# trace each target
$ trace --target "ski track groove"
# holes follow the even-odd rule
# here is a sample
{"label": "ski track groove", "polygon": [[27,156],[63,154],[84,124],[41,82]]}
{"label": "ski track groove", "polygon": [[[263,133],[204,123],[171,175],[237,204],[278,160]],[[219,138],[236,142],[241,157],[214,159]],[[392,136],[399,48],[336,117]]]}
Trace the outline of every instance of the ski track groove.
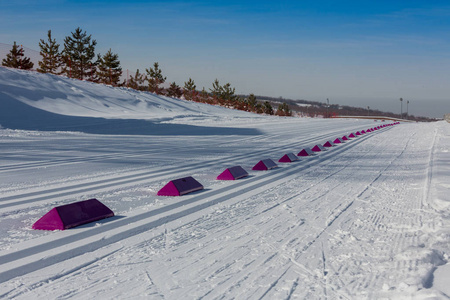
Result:
{"label": "ski track groove", "polygon": [[[274,205],[268,209],[263,210],[262,213],[264,213],[270,211],[270,210],[276,208],[274,207],[279,207],[280,203],[278,203]],[[285,202],[292,198],[295,198],[295,196],[292,197],[282,202]],[[292,257],[289,259],[294,260]],[[312,273],[309,275],[313,275]],[[289,238],[288,236],[287,238]]]}
{"label": "ski track groove", "polygon": [[[92,190],[95,191],[96,188],[107,188],[123,182],[128,183],[138,180],[148,182],[149,179],[160,178],[165,175],[171,175],[175,171],[180,172],[197,171],[201,169],[206,169],[220,162],[226,162],[240,159],[249,156],[247,155],[238,155],[225,159],[218,159],[211,161],[185,165],[181,167],[177,166],[173,166],[162,170],[149,170],[135,175],[119,176],[115,178],[100,180],[88,183],[77,184],[60,188],[47,189],[45,193],[39,191],[21,194],[14,193],[12,196],[2,197],[2,201],[14,200],[13,204],[18,204],[27,203],[30,201],[24,202],[18,202],[17,199],[30,197],[36,195],[58,195],[59,192],[63,190],[71,190],[68,194],[73,194],[73,192],[80,189],[80,187],[91,186],[93,188],[86,188],[79,191],[84,192]],[[270,149],[266,151],[261,151],[254,153],[251,157],[256,157],[265,154],[270,153]],[[0,206],[0,209],[6,206],[5,204]],[[39,200],[44,198],[48,196],[42,196]],[[290,145],[288,146],[292,147],[295,145]],[[107,185],[102,185],[104,183]]]}
{"label": "ski track groove", "polygon": [[[130,218],[126,217],[118,220],[106,221],[99,227],[89,230],[89,236],[102,232],[106,237],[107,233],[107,226],[111,229],[116,229],[120,226],[124,226],[127,223],[133,223],[164,212],[169,212],[186,204],[208,199],[215,195],[217,197],[225,193],[231,188],[227,186],[216,191],[201,193],[189,199],[183,200],[177,203]],[[349,149],[353,146],[362,142],[374,135],[373,133],[352,140],[343,145],[337,147],[340,151],[333,149],[310,158],[306,158],[296,165],[294,165],[293,169],[286,174],[291,177],[296,172],[302,171],[306,170],[312,166],[315,160],[320,163],[323,163],[333,159],[339,154]],[[256,189],[265,185],[271,181],[278,180],[287,175],[282,172],[285,168],[278,168],[275,172],[269,173],[251,180],[256,182],[255,184],[251,184],[244,180],[233,185],[232,188],[237,189],[240,185],[247,186],[239,189],[230,196],[230,194],[226,195],[227,199],[236,197],[245,191],[246,192]],[[86,237],[86,232],[81,232],[75,235],[66,237],[58,240],[35,247],[32,251],[18,252],[10,257],[3,255],[0,257],[3,262],[6,257],[6,261],[16,255],[18,255],[16,259],[18,259],[41,252],[43,250],[48,250],[56,246],[75,240],[79,237]],[[170,215],[161,219],[157,219],[152,222],[156,227],[187,215],[217,204],[226,201],[223,197],[214,199],[213,198],[212,204],[201,204],[196,206],[192,209],[184,210],[179,213]],[[94,250],[122,239],[130,234],[135,235],[154,227],[149,224],[146,224],[141,227],[135,227],[118,235],[116,239],[109,237],[104,240],[109,242],[94,243],[93,247],[90,247],[88,251],[92,251]],[[330,226],[352,205],[354,201],[351,201],[325,228],[314,241],[315,242],[326,229]],[[287,268],[283,273],[261,297],[262,298],[271,290],[288,270]],[[20,272],[16,273],[17,274],[10,273],[8,277],[4,272],[0,282],[17,276]],[[35,265],[35,270],[49,265],[44,263],[46,259],[46,257]],[[51,257],[54,263],[64,260],[64,253],[59,253],[60,259],[55,259],[55,257]],[[197,164],[185,166],[186,170],[187,171],[196,169]],[[270,149],[271,150],[257,152],[252,157],[268,153],[274,149]],[[368,185],[364,191],[359,194],[358,197],[362,195],[370,186],[374,182],[379,179],[379,174],[372,183]],[[297,286],[293,283],[289,299]],[[89,190],[93,191],[99,187],[98,182]],[[325,255],[323,254],[324,276],[325,274]],[[37,192],[27,196],[43,195],[41,193]],[[205,168],[207,168],[217,162],[215,161],[208,164]],[[79,254],[86,252],[86,247],[84,250],[80,249]],[[286,146],[293,146],[301,143],[297,142]],[[131,177],[129,182],[127,181],[124,183],[128,183],[137,178]],[[322,136],[313,138],[311,141],[320,139]],[[225,161],[230,161],[237,158],[235,156]],[[382,133],[385,130],[379,130],[375,133]],[[108,186],[117,185],[117,181]],[[36,201],[36,197],[35,199],[30,201],[31,204]],[[75,249],[71,249],[71,257]],[[43,200],[44,196],[37,198],[38,199]],[[58,193],[60,191],[56,190],[52,192]],[[278,204],[270,209],[280,206]],[[178,170],[181,168],[173,167],[173,168]],[[171,174],[172,170],[171,170],[166,173]],[[81,266],[79,267],[82,268],[89,265]],[[323,136],[330,136],[329,133]],[[161,174],[157,174],[155,176],[161,176]],[[149,178],[144,178],[141,180],[146,180]],[[105,180],[104,182],[112,181],[110,180]],[[77,185],[73,186],[76,190]],[[305,190],[308,190],[313,187],[310,187]],[[10,196],[12,197],[19,196],[20,195]],[[298,277],[296,283],[298,284]],[[68,237],[69,239],[65,241]],[[76,270],[71,271],[75,272]]]}
{"label": "ski track groove", "polygon": [[[149,150],[143,151],[141,149],[138,155],[135,151],[128,153],[117,152],[105,155],[96,155],[89,157],[81,157],[61,159],[54,159],[50,161],[40,161],[36,162],[26,163],[7,165],[0,166],[0,172],[8,171],[12,171],[29,168],[40,168],[48,166],[65,164],[76,163],[81,163],[93,161],[101,161],[107,159],[128,158],[132,157],[136,157],[146,155],[153,153],[157,153],[161,151],[161,149],[157,149],[153,150]],[[251,140],[260,140],[264,139],[271,138],[271,134],[267,136],[256,136],[243,138],[243,139],[238,141],[241,143],[248,142]],[[218,141],[216,146],[226,145],[227,142]],[[2,159],[8,159],[7,153],[2,153]],[[185,146],[177,149],[179,150],[185,149],[189,150],[189,146]],[[15,152],[10,154],[16,157],[19,153]],[[172,149],[168,147],[168,148],[162,150],[170,151]],[[35,152],[39,153],[39,150],[30,150]],[[26,153],[29,158],[29,150]],[[115,146],[120,147],[120,144],[115,145]],[[114,145],[109,147],[114,149]],[[62,153],[67,154],[66,152],[60,151]],[[98,151],[99,147],[94,149]],[[274,133],[272,137],[276,136]]]}
{"label": "ski track groove", "polygon": [[[338,211],[338,212],[318,234],[302,249],[302,253],[304,253],[316,243],[320,238],[335,221],[342,215],[354,204],[354,200],[349,203],[342,209]],[[398,160],[404,153],[412,137],[410,137],[404,148],[402,150],[397,156],[393,158],[385,168],[379,171],[377,176],[357,195],[356,199],[358,199],[377,181],[384,172],[392,166],[394,162]],[[367,282],[366,281],[363,285],[365,284],[366,286],[363,286],[363,288],[367,288]],[[326,284],[321,283],[324,285],[324,290],[326,288]],[[325,293],[325,297],[327,297],[326,295]],[[361,288],[361,286],[358,287]],[[325,291],[326,294],[326,289]]]}
{"label": "ski track groove", "polygon": [[[0,201],[0,213],[4,213],[6,207],[10,210],[17,206],[22,207],[26,207],[31,203],[38,201],[44,201],[51,197],[56,200],[56,197],[60,198],[68,196],[82,195],[85,193],[92,193],[101,189],[109,189],[112,187],[118,187],[119,183],[121,187],[128,186],[134,186],[139,183],[144,183],[149,184],[151,179],[156,179],[161,180],[173,175],[174,170],[178,173],[186,173],[190,171],[197,171],[205,169],[215,165],[219,162],[223,163],[238,160],[244,158],[254,158],[273,153],[274,148],[262,151],[257,151],[252,155],[236,155],[227,159],[218,159],[206,162],[201,162],[193,164],[189,164],[181,167],[177,166],[170,167],[163,170],[156,171],[152,170],[146,171],[141,174],[123,176],[119,176],[115,178],[105,179],[86,183],[69,185],[59,188],[49,188],[44,192],[40,191],[23,193],[24,194],[14,193],[10,196],[2,197]],[[307,143],[323,139],[330,133],[305,141]],[[291,144],[282,146],[285,148],[290,147],[299,146],[300,142],[295,142]],[[28,199],[28,197],[32,197],[39,194],[39,197]]]}
{"label": "ski track groove", "polygon": [[[183,205],[189,203],[196,202],[205,197],[200,194],[200,195],[191,199],[187,199],[171,205],[158,209],[143,214],[144,216],[139,215],[137,220],[136,217],[126,218],[122,223],[139,221],[146,217],[156,215],[162,212],[169,211],[175,207],[179,207]],[[259,183],[256,187],[252,186],[245,188],[245,190],[250,190],[263,186],[267,183],[273,180],[278,180],[286,176],[283,173],[275,178],[271,178],[267,179],[268,176],[272,177],[278,174],[283,168],[278,168],[269,173],[258,177],[258,181],[265,179],[263,183]],[[209,192],[205,192],[205,196],[210,193],[213,194],[224,193],[228,194],[229,189],[228,185],[216,191]],[[309,161],[303,160],[309,163],[305,166],[301,166],[301,170],[310,167],[312,160],[317,160],[324,156],[313,156]],[[337,152],[324,152],[326,156],[336,157],[341,151]],[[300,164],[297,164],[289,173],[290,176],[298,171]],[[239,182],[236,182],[235,186],[247,184],[247,180],[243,180]],[[94,229],[90,231],[102,231],[107,228],[98,228],[97,230]],[[353,145],[348,143],[346,148],[340,148],[342,149],[346,149]],[[363,138],[358,140],[353,141],[357,143],[363,141]],[[107,226],[111,222],[106,222],[103,227]],[[243,191],[239,191],[236,193],[240,193]],[[114,223],[120,222],[119,220]],[[371,136],[366,136],[367,138]],[[62,241],[65,243],[66,241]]]}

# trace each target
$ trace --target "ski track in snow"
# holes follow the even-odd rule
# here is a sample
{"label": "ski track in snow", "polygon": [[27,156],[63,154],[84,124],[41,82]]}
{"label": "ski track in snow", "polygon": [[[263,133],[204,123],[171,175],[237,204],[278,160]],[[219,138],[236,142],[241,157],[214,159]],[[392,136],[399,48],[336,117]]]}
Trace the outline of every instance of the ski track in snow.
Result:
{"label": "ski track in snow", "polygon": [[[140,206],[146,212],[137,212],[137,208],[128,213],[68,231],[43,234],[40,243],[31,238],[29,248],[24,240],[18,245],[10,244],[11,250],[1,256],[2,261],[12,261],[3,265],[12,269],[2,272],[0,276],[11,283],[16,278],[26,278],[30,282],[7,292],[4,297],[27,298],[30,292],[39,294],[49,290],[56,297],[91,296],[114,287],[118,283],[135,287],[132,294],[175,299],[186,295],[205,299],[230,298],[238,292],[244,298],[328,298],[377,297],[383,294],[387,273],[404,273],[405,269],[419,271],[416,259],[395,261],[394,266],[385,263],[373,266],[362,257],[363,252],[376,253],[360,246],[374,243],[380,253],[372,260],[389,259],[411,247],[421,248],[420,234],[414,234],[415,230],[422,227],[422,199],[414,188],[410,191],[412,201],[406,211],[391,206],[371,208],[370,193],[388,196],[386,180],[398,173],[410,144],[418,140],[414,132],[409,135],[401,132],[401,146],[393,149],[391,140],[383,137],[401,128],[389,128],[364,135],[311,157],[289,164],[279,164],[279,168],[263,173],[251,172],[251,177],[230,183],[213,183],[211,189],[178,199],[163,198],[167,203],[154,207]],[[217,169],[234,161],[250,160],[252,164],[276,151],[282,155],[278,147],[209,161],[148,171],[140,171],[127,177],[120,174],[104,180],[91,182],[81,193],[104,193],[105,200],[112,187],[126,190],[161,182],[161,178],[172,179],[181,171],[201,173],[211,168]],[[64,199],[83,185],[75,184],[41,191],[21,193],[15,190],[7,200],[13,207],[2,207],[7,215],[23,203],[11,199],[27,199],[27,205],[33,204],[31,211],[55,194]],[[73,279],[75,283],[86,282],[83,287],[73,286],[59,295],[59,286],[68,286]],[[406,289],[414,284],[399,282],[397,286],[389,286],[388,290]],[[67,260],[80,260],[77,267],[66,270]],[[300,150],[301,143],[293,142],[280,147]],[[390,232],[390,240],[371,241],[370,237],[388,239],[379,232]],[[309,146],[328,138],[320,136],[307,141]],[[328,137],[344,135],[347,131],[331,132]],[[408,191],[397,183],[394,187],[402,194]],[[150,284],[145,289],[140,285],[142,276]],[[37,274],[42,273],[61,274],[50,278]],[[134,280],[127,272],[136,272],[140,275]],[[86,252],[95,253],[95,259],[87,258]],[[339,249],[345,242],[347,249],[341,253]],[[28,210],[21,208],[20,212],[26,214]],[[131,256],[124,263],[124,255]],[[413,210],[419,211],[411,216]]]}
{"label": "ski track in snow", "polygon": [[[271,158],[276,161],[283,155],[380,124],[368,121],[338,120],[302,120],[283,118],[259,118],[235,119],[237,127],[258,128],[260,135],[248,135],[164,136],[114,136],[64,132],[52,133],[0,129],[1,162],[0,167],[0,227],[0,298],[14,299],[49,298],[233,299],[406,299],[449,298],[441,274],[447,266],[450,240],[448,170],[450,140],[447,123],[421,124],[403,124],[368,133],[291,164],[278,163],[278,168],[263,172],[249,171],[260,159]],[[30,230],[33,222],[55,206],[95,197],[115,211],[116,216],[68,230],[54,232]],[[155,194],[167,181],[191,175],[205,185],[205,190],[181,197],[159,197]],[[251,176],[232,182],[219,182],[214,178],[226,168],[241,164]],[[90,86],[77,83],[72,92],[95,96]],[[234,123],[231,118],[212,121],[216,127]],[[108,99],[108,106],[121,106],[118,102]],[[119,91],[131,97],[141,97],[129,91]],[[170,105],[174,107],[180,104],[171,100]],[[83,103],[91,111],[97,109]]]}

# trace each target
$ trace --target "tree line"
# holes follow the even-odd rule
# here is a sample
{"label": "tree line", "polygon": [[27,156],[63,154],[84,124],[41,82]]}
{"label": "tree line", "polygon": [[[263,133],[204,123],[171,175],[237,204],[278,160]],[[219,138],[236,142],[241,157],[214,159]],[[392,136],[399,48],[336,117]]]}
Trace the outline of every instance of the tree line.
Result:
{"label": "tree line", "polygon": [[[279,104],[276,113],[270,101],[258,101],[253,93],[245,97],[236,95],[235,90],[229,82],[222,86],[216,78],[208,92],[204,89],[198,90],[193,79],[189,78],[181,88],[176,82],[171,82],[168,88],[163,87],[167,79],[163,74],[157,61],[142,74],[138,68],[135,74],[121,82],[120,81],[123,72],[120,63],[118,54],[113,53],[111,49],[103,55],[95,53],[95,47],[98,42],[79,27],[70,35],[65,37],[63,48],[60,52],[60,46],[53,37],[49,29],[46,40],[41,39],[39,43],[41,59],[38,63],[37,72],[58,75],[64,75],[71,78],[99,83],[125,87],[171,97],[182,98],[186,100],[224,106],[230,108],[242,110],[256,113],[273,115],[292,116],[292,111],[287,103]],[[12,49],[2,61],[2,66],[27,70],[33,69],[34,65],[24,54],[24,50],[14,42]]]}

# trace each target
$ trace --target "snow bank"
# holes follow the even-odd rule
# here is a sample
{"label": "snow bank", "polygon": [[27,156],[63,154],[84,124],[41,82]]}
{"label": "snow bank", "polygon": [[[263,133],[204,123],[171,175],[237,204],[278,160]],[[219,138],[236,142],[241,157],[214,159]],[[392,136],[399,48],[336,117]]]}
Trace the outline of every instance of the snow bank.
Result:
{"label": "snow bank", "polygon": [[[28,130],[55,131],[79,131],[88,133],[109,134],[168,135],[176,134],[187,135],[202,135],[207,134],[212,130],[207,126],[196,126],[185,124],[193,120],[204,120],[202,125],[210,123],[211,120],[261,118],[257,115],[210,105],[185,101],[124,88],[119,88],[71,79],[65,77],[26,71],[4,68],[0,68],[0,125],[5,128]],[[234,129],[214,127],[217,134],[257,134],[256,130],[239,128]]]}

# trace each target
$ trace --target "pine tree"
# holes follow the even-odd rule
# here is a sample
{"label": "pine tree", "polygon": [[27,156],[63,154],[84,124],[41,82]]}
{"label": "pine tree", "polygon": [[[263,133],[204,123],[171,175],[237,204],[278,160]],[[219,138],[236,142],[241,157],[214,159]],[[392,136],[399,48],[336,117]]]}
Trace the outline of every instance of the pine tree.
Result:
{"label": "pine tree", "polygon": [[235,94],[235,88],[231,88],[231,84],[229,83],[228,83],[223,86],[222,85],[221,91],[222,89],[220,97],[228,103],[232,105],[237,101],[238,101],[238,97]]}
{"label": "pine tree", "polygon": [[194,100],[196,86],[194,82],[190,77],[188,81],[184,83],[183,94],[186,100]]}
{"label": "pine tree", "polygon": [[257,103],[258,103],[255,95],[254,94],[250,94],[248,98],[247,99],[248,107],[250,111],[256,111],[256,107]]}
{"label": "pine tree", "polygon": [[235,88],[232,88],[230,83],[228,83],[223,86],[221,86],[218,79],[214,79],[216,80],[213,83],[213,88],[211,89],[210,90],[214,99],[218,101],[221,105],[228,105],[233,106],[237,105],[238,99],[238,98],[235,94]]}
{"label": "pine tree", "polygon": [[263,105],[263,111],[264,113],[269,115],[273,115],[274,113],[273,109],[269,101],[265,101]]}
{"label": "pine tree", "polygon": [[40,54],[42,57],[42,61],[39,61],[39,67],[37,71],[42,73],[61,74],[60,68],[62,64],[62,60],[61,55],[59,52],[59,44],[57,44],[55,39],[52,39],[51,34],[51,29],[48,32],[48,42],[45,42],[42,38],[40,41],[39,46],[41,50]]}
{"label": "pine tree", "polygon": [[178,86],[174,81],[167,90],[167,95],[170,97],[174,97],[179,98],[183,95],[183,91],[181,90],[180,86]]}
{"label": "pine tree", "polygon": [[149,86],[149,91],[153,93],[160,94],[164,91],[160,88],[160,84],[162,84],[166,81],[166,77],[163,77],[162,72],[162,71],[159,67],[159,66],[158,62],[155,62],[153,67],[149,68],[151,69],[146,69],[146,71],[148,75],[147,79]]}
{"label": "pine tree", "polygon": [[210,90],[213,97],[217,99],[220,99],[222,94],[223,89],[219,82],[220,81],[216,78],[214,82],[213,83],[213,88],[211,89]]}
{"label": "pine tree", "polygon": [[34,64],[30,60],[30,58],[25,57],[24,54],[24,50],[21,45],[20,48],[16,45],[16,41],[14,44],[12,48],[5,58],[2,61],[2,66],[13,68],[28,70],[33,68]]}
{"label": "pine tree", "polygon": [[144,90],[145,87],[143,86],[145,79],[145,75],[140,73],[139,69],[138,68],[134,76],[135,77],[131,76],[128,82],[128,87],[138,90]]}
{"label": "pine tree", "polygon": [[202,91],[198,94],[199,103],[200,102],[206,103],[213,104],[213,98],[212,100],[209,94],[204,87],[203,87]]}
{"label": "pine tree", "polygon": [[248,111],[248,103],[247,99],[242,99],[242,98],[237,96],[235,101],[234,108],[239,110]]}
{"label": "pine tree", "polygon": [[99,82],[106,84],[117,85],[119,81],[122,74],[122,69],[120,66],[120,62],[118,59],[118,54],[113,54],[110,48],[109,51],[102,57],[99,53],[96,63],[98,67],[96,74]]}
{"label": "pine tree", "polygon": [[292,114],[292,112],[287,103],[283,103],[279,105],[277,109],[277,113],[276,114],[280,116],[291,116]]}
{"label": "pine tree", "polygon": [[82,32],[82,30],[79,26],[72,34],[72,36],[67,36],[64,41],[64,47],[63,54],[64,64],[63,71],[70,77],[81,79],[89,78],[89,80],[94,81],[94,75],[96,70],[96,66],[93,60],[95,56],[96,39],[91,41],[91,35],[87,35],[86,31]]}
{"label": "pine tree", "polygon": [[258,114],[262,114],[264,112],[263,107],[261,103],[257,103],[255,107],[255,112]]}

